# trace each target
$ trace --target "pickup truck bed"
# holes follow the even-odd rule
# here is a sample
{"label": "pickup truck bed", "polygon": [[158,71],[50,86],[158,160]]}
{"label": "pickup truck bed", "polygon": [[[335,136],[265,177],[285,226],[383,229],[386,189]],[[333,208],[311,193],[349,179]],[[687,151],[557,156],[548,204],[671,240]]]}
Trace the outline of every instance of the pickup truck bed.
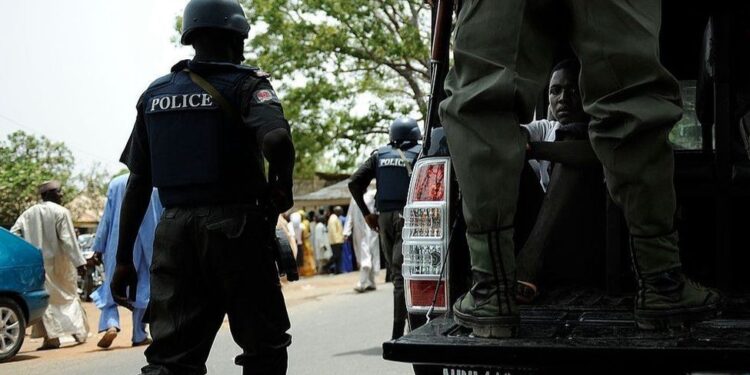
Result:
{"label": "pickup truck bed", "polygon": [[478,375],[512,373],[559,371],[614,373],[638,372],[679,373],[699,371],[750,371],[750,295],[735,296],[719,318],[677,330],[656,332],[639,330],[634,323],[632,313],[632,297],[611,298],[594,289],[556,290],[535,306],[525,306],[521,309],[522,323],[518,337],[510,339],[486,339],[469,337],[470,332],[454,323],[450,314],[436,319],[401,338],[383,344],[384,359],[414,363],[416,374]]}

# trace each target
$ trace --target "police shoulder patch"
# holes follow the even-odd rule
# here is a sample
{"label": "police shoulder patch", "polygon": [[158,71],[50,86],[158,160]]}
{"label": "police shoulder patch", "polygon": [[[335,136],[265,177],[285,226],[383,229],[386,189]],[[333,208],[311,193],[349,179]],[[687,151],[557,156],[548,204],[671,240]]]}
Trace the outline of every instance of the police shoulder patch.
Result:
{"label": "police shoulder patch", "polygon": [[263,88],[257,90],[252,94],[252,98],[251,102],[255,104],[261,104],[271,102],[279,103],[279,100],[274,90],[272,89]]}

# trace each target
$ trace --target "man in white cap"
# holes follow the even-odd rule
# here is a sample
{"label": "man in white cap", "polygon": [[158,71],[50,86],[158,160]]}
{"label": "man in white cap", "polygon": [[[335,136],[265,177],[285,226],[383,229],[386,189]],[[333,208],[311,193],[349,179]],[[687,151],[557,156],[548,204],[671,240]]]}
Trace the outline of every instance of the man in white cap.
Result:
{"label": "man in white cap", "polygon": [[60,347],[60,337],[71,335],[79,343],[85,342],[89,331],[86,315],[77,292],[77,274],[84,274],[86,262],[79,249],[70,212],[60,204],[63,196],[60,181],[48,181],[39,186],[39,192],[43,202],[35,205],[23,212],[11,229],[13,233],[22,237],[42,251],[46,276],[45,287],[50,296],[49,304],[40,324],[35,325],[32,332],[32,337],[43,337],[44,341],[39,350],[55,349]]}

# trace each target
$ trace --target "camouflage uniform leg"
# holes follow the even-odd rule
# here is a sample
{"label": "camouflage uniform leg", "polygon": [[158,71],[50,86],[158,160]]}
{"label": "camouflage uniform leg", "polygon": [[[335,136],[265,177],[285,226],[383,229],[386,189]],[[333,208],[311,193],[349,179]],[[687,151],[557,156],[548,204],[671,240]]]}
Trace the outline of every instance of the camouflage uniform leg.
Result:
{"label": "camouflage uniform leg", "polygon": [[679,84],[659,62],[659,33],[661,18],[661,1],[624,2],[620,1],[567,0],[572,16],[571,43],[582,64],[580,83],[585,111],[592,117],[589,132],[593,147],[603,165],[608,188],[613,200],[623,209],[631,237],[631,249],[639,283],[639,293],[636,300],[636,318],[642,327],[653,326],[653,321],[689,320],[702,318],[704,312],[714,312],[720,299],[718,294],[690,282],[682,275],[674,222],[676,203],[674,184],[674,155],[667,135],[682,113]]}
{"label": "camouflage uniform leg", "polygon": [[454,54],[455,66],[450,70],[445,85],[448,96],[440,105],[441,120],[444,125],[457,177],[461,187],[475,287],[455,304],[454,309],[458,323],[474,329],[474,335],[493,336],[506,336],[505,328],[517,325],[518,313],[513,297],[515,284],[515,265],[512,227],[516,208],[520,176],[524,160],[525,140],[519,129],[519,123],[531,120],[535,103],[551,64],[551,44],[542,31],[545,26],[543,17],[539,17],[545,1],[522,1],[471,0],[465,2],[459,17],[456,31]]}

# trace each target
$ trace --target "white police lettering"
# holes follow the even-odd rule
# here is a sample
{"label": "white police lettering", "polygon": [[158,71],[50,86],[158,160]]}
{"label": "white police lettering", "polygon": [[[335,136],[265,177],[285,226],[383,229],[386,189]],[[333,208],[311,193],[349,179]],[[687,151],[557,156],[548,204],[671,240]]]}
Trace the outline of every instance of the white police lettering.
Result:
{"label": "white police lettering", "polygon": [[199,102],[198,101],[194,102],[193,103],[193,99],[198,99],[198,95],[194,94],[195,95],[190,95],[188,103],[190,107],[197,107],[199,106]]}
{"label": "white police lettering", "polygon": [[185,108],[210,108],[215,107],[214,103],[210,95],[206,93],[198,93],[194,94],[171,95],[155,97],[151,99],[151,104],[149,112],[153,112],[175,110]]}
{"label": "white police lettering", "polygon": [[379,159],[379,166],[382,167],[405,167],[405,161],[402,159],[386,158],[384,159]]}

